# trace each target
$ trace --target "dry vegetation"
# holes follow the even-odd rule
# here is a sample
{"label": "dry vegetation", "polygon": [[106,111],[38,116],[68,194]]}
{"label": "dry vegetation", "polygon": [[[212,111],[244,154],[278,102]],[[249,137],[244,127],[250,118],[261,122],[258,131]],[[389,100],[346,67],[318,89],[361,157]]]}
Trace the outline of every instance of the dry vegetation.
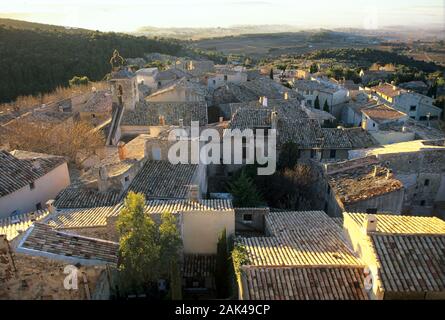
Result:
{"label": "dry vegetation", "polygon": [[75,122],[71,123],[67,122],[49,129],[41,123],[32,123],[21,120],[17,121],[8,128],[8,132],[5,138],[11,149],[17,149],[62,156],[66,157],[73,164],[79,153],[86,156],[94,154],[96,150],[105,145],[105,139],[101,131],[93,130],[94,128],[89,124],[85,122]]}

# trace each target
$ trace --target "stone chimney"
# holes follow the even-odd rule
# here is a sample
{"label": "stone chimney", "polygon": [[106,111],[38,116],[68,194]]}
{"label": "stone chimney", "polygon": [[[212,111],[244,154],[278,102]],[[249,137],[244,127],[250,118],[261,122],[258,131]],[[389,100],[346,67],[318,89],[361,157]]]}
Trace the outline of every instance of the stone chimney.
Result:
{"label": "stone chimney", "polygon": [[179,123],[179,127],[184,127],[184,120],[183,119],[179,119],[178,121]]}
{"label": "stone chimney", "polygon": [[367,234],[378,231],[377,230],[377,218],[375,215],[371,214],[369,214],[366,219],[365,222],[365,229]]}
{"label": "stone chimney", "polygon": [[264,96],[262,102],[262,106],[264,107],[268,107],[268,98]]}
{"label": "stone chimney", "polygon": [[220,116],[222,117],[219,117],[219,123],[223,123],[224,121],[224,117]]}
{"label": "stone chimney", "polygon": [[49,199],[46,203],[47,210],[48,210],[50,214],[51,214],[55,213],[56,209],[55,204],[54,206],[55,200],[51,199],[50,201]]}
{"label": "stone chimney", "polygon": [[162,115],[160,115],[159,118],[159,125],[161,126],[165,126],[165,117]]}
{"label": "stone chimney", "polygon": [[200,197],[199,196],[199,185],[190,185],[189,188],[189,200],[193,202],[198,202]]}
{"label": "stone chimney", "polygon": [[278,118],[278,114],[275,110],[271,112],[271,125],[272,129],[277,129]]}
{"label": "stone chimney", "polygon": [[150,145],[146,142],[148,141],[145,141],[144,146],[144,158],[147,159],[150,157],[151,151]]}
{"label": "stone chimney", "polygon": [[99,192],[106,192],[108,189],[108,173],[106,167],[100,167],[98,171],[98,175],[97,179],[98,187]]}
{"label": "stone chimney", "polygon": [[121,140],[118,144],[118,152],[120,161],[122,161],[126,159],[127,157],[127,153],[126,144],[122,141]]}
{"label": "stone chimney", "polygon": [[376,165],[374,165],[373,170],[372,176],[375,177],[377,176],[377,170],[378,170]]}
{"label": "stone chimney", "polygon": [[388,169],[387,168],[386,175],[386,179],[389,180],[392,176],[392,170]]}
{"label": "stone chimney", "polygon": [[285,93],[284,91],[284,100],[288,100],[289,98],[287,90]]}
{"label": "stone chimney", "polygon": [[33,171],[37,171],[41,169],[41,165],[39,160],[37,159],[33,159],[31,163],[32,163],[32,169]]}

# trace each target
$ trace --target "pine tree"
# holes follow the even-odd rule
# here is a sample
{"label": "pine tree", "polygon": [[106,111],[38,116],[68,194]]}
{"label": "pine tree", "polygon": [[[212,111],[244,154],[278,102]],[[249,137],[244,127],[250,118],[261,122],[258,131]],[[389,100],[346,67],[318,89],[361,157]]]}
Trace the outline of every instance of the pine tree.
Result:
{"label": "pine tree", "polygon": [[328,112],[329,114],[330,110],[329,106],[326,99],[323,107],[323,111]]}
{"label": "pine tree", "polygon": [[317,109],[321,109],[320,108],[319,96],[317,96],[314,103],[314,107]]}
{"label": "pine tree", "polygon": [[234,199],[234,205],[237,207],[254,207],[258,205],[262,202],[260,194],[258,193],[254,183],[252,179],[247,176],[243,169],[239,177],[235,179],[236,180],[229,184],[229,192],[233,195]]}
{"label": "pine tree", "polygon": [[215,277],[215,281],[217,293],[217,298],[222,299],[227,298],[230,294],[230,289],[229,284],[230,286],[229,271],[229,258],[228,247],[227,243],[226,230],[224,229],[220,234],[218,239],[217,250],[216,272]]}
{"label": "pine tree", "polygon": [[274,77],[274,73],[273,68],[271,68],[270,73],[270,79],[272,79],[273,81]]}

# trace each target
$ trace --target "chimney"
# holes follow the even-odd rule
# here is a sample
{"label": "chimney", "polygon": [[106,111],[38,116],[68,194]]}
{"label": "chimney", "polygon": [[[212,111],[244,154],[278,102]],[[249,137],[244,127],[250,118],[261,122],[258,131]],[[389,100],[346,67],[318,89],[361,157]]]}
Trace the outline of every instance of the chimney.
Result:
{"label": "chimney", "polygon": [[289,96],[288,98],[288,92],[286,92],[288,91],[284,92],[284,100],[288,100]]}
{"label": "chimney", "polygon": [[199,200],[199,186],[197,185],[190,185],[189,188],[189,200],[193,202],[198,202]]}
{"label": "chimney", "polygon": [[278,114],[275,110],[271,112],[271,125],[272,129],[277,129],[278,115]]}
{"label": "chimney", "polygon": [[41,165],[39,160],[37,159],[33,159],[32,162],[32,169],[33,171],[37,171],[41,169]]}
{"label": "chimney", "polygon": [[118,144],[118,152],[120,161],[122,161],[126,159],[127,157],[127,152],[125,143],[122,141],[121,140]]}
{"label": "chimney", "polygon": [[376,165],[374,165],[372,176],[375,177],[377,176],[377,170],[378,170]]}
{"label": "chimney", "polygon": [[224,117],[220,116],[222,117],[219,117],[219,123],[225,122],[224,121]]}
{"label": "chimney", "polygon": [[265,107],[269,106],[268,105],[268,98],[264,96],[262,101],[262,105]]}
{"label": "chimney", "polygon": [[165,117],[162,115],[160,115],[159,118],[159,125],[161,126],[165,126]]}
{"label": "chimney", "polygon": [[46,202],[46,206],[50,214],[53,214],[56,210],[56,208],[54,204],[55,202],[55,200],[51,199]]}
{"label": "chimney", "polygon": [[368,213],[367,218],[365,221],[365,229],[367,234],[378,231],[377,230],[377,217],[373,214],[369,214]]}
{"label": "chimney", "polygon": [[403,133],[407,132],[407,128],[404,126],[402,126],[402,131]]}
{"label": "chimney", "polygon": [[144,158],[147,159],[149,158],[151,153],[150,146],[147,142],[148,141],[145,141],[144,148]]}
{"label": "chimney", "polygon": [[391,178],[392,174],[392,170],[388,169],[387,168],[386,175],[386,179],[389,180]]}
{"label": "chimney", "polygon": [[178,123],[179,121],[179,127],[184,127],[184,120],[183,119],[179,119]]}
{"label": "chimney", "polygon": [[262,95],[259,99],[259,102],[262,106],[263,102],[263,98]]}
{"label": "chimney", "polygon": [[106,192],[108,189],[108,175],[106,167],[100,167],[98,171],[98,178],[97,180],[98,184],[98,188],[99,192]]}

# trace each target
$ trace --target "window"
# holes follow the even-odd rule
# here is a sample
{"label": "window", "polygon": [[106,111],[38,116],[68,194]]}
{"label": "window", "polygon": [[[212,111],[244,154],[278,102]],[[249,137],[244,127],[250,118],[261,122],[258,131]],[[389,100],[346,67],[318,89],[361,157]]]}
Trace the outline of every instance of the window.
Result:
{"label": "window", "polygon": [[312,159],[315,158],[316,154],[316,151],[312,149],[311,151],[311,155],[310,156]]}
{"label": "window", "polygon": [[415,116],[410,116],[410,118],[415,120]]}
{"label": "window", "polygon": [[126,181],[124,182],[128,182],[129,180],[129,176],[125,176],[124,180]]}
{"label": "window", "polygon": [[216,80],[214,78],[213,83],[215,86],[216,84]]}
{"label": "window", "polygon": [[251,223],[253,220],[253,215],[251,214],[244,214],[243,217],[243,221],[249,223]]}
{"label": "window", "polygon": [[31,190],[35,189],[35,183],[33,182],[32,181],[29,185],[29,186]]}
{"label": "window", "polygon": [[373,125],[374,128],[376,126],[374,122]]}
{"label": "window", "polygon": [[228,80],[228,76],[226,75],[224,75],[224,81],[227,81]]}
{"label": "window", "polygon": [[96,115],[94,114],[92,114],[92,118],[96,118]]}
{"label": "window", "polygon": [[335,159],[336,157],[336,150],[330,150],[330,157],[331,159]]}
{"label": "window", "polygon": [[423,199],[420,203],[420,206],[425,206],[426,205],[426,201],[424,200]]}
{"label": "window", "polygon": [[430,182],[430,180],[429,179],[425,179],[424,184],[424,186],[429,186]]}
{"label": "window", "polygon": [[416,111],[416,105],[412,105],[411,107],[410,105],[410,111]]}
{"label": "window", "polygon": [[41,203],[37,203],[36,205],[36,209],[37,211],[42,210],[42,206]]}
{"label": "window", "polygon": [[367,214],[377,214],[378,210],[377,208],[368,208],[366,211]]}

